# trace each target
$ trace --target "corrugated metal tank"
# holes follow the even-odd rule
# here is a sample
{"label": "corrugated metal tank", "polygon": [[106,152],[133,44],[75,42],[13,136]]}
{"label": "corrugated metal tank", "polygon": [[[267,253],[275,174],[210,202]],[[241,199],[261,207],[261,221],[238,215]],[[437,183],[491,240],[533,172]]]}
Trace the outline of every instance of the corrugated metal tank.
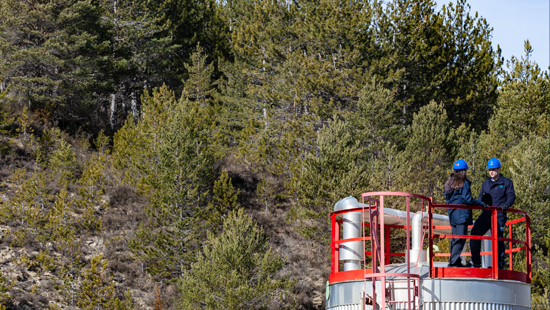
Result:
{"label": "corrugated metal tank", "polygon": [[[428,278],[429,269],[427,265],[410,268],[409,272],[419,274],[421,278],[420,283],[420,295],[414,309],[435,310],[517,310],[530,309],[531,305],[530,294],[530,285],[522,282],[506,280],[471,278]],[[367,295],[372,296],[372,284],[370,280],[364,281],[360,280],[334,283],[328,286],[326,309],[337,310],[362,310],[360,305],[362,293],[366,291]],[[391,295],[389,299],[402,302],[389,305],[389,309],[407,309],[407,282],[386,283],[387,292]],[[386,273],[402,273],[406,272],[405,264],[386,265]],[[376,289],[377,303],[380,303],[381,292],[380,287],[380,281],[376,281]],[[448,263],[436,263],[437,267],[444,267]],[[388,276],[387,280],[396,280]],[[364,309],[372,309],[371,305]]]}

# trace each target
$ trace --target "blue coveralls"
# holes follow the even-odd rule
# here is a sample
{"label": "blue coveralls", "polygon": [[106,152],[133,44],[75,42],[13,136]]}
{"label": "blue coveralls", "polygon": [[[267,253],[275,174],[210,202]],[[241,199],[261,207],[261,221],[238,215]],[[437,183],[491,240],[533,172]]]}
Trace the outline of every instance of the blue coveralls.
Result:
{"label": "blue coveralls", "polygon": [[[468,235],[468,225],[472,225],[472,210],[468,209],[448,209],[448,213],[453,235]],[[470,181],[466,179],[462,188],[451,192],[451,189],[446,189],[445,194],[447,204],[458,204],[478,206],[484,205],[483,203],[473,198],[471,192]],[[462,266],[460,256],[466,241],[466,239],[453,238],[450,245],[451,251],[449,262],[449,266]]]}
{"label": "blue coveralls", "polygon": [[[514,189],[513,183],[510,179],[500,175],[496,181],[492,181],[489,176],[483,183],[478,199],[490,206],[496,206],[501,207],[504,205],[511,207],[514,202],[516,197]],[[471,232],[471,235],[482,236],[491,228],[491,210],[484,210],[477,220],[476,220]],[[481,240],[476,240],[472,239],[470,242],[472,257],[472,263],[477,267],[481,266],[481,257],[480,253],[481,247]],[[497,220],[499,229],[497,234],[499,238],[502,238],[504,234],[504,229],[507,219],[506,212],[498,211],[497,214]],[[498,245],[499,269],[504,269],[504,242],[499,240]]]}

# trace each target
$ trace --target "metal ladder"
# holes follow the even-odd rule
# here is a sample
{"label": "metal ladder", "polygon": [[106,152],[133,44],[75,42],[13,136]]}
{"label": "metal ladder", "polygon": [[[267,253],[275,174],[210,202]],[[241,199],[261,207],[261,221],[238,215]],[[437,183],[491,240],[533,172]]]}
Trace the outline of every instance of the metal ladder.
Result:
{"label": "metal ladder", "polygon": [[[372,272],[364,275],[364,289],[361,294],[360,305],[360,310],[367,310],[369,306],[371,310],[393,309],[405,310],[422,309],[420,283],[420,278],[418,274],[402,273],[386,273],[385,268],[385,259],[384,246],[384,229],[383,212],[380,211],[380,207],[378,199],[368,199],[375,202],[376,209],[371,207],[369,202],[370,233],[372,260]],[[407,283],[406,287],[407,291],[407,300],[396,300],[395,288],[395,283]],[[407,214],[407,252],[410,247],[409,229],[410,231],[410,213]],[[369,296],[366,292],[367,279],[370,279],[372,286],[372,296]],[[381,295],[379,304],[377,301],[376,284],[378,280],[380,284]],[[382,237],[378,235],[380,218],[382,216],[380,231],[382,232]],[[366,268],[366,255],[363,255],[363,260],[364,268]],[[410,271],[410,266],[409,259],[407,259],[407,271]],[[364,200],[362,206],[363,222],[364,224]],[[365,240],[363,240],[363,248],[365,253]],[[407,198],[407,206],[410,202]],[[393,279],[386,279],[391,276]],[[364,229],[362,229],[363,235],[364,236]],[[381,201],[383,211],[383,200],[382,203]]]}

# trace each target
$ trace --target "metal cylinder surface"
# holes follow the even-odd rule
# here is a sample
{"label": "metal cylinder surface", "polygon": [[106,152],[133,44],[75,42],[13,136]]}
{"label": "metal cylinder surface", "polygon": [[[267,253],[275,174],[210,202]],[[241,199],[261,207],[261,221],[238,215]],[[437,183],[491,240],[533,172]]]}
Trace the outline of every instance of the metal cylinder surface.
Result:
{"label": "metal cylinder surface", "polygon": [[[490,268],[492,265],[492,255],[483,255],[482,258],[482,267],[485,268]],[[482,244],[481,251],[484,252],[488,251],[491,252],[492,250],[492,241],[490,240],[482,240]],[[491,236],[491,232],[490,231],[485,234],[485,236]]]}
{"label": "metal cylinder surface", "polygon": [[[363,260],[364,250],[364,246],[362,241],[353,241],[351,242],[347,242],[340,244],[339,255],[339,259],[344,261],[344,271],[353,270],[357,270],[361,268],[361,261]],[[361,237],[362,221],[362,216],[361,212],[355,212],[343,214],[342,236],[342,240]],[[356,208],[360,207],[359,202],[353,197],[346,197],[336,203],[334,210],[336,211]]]}

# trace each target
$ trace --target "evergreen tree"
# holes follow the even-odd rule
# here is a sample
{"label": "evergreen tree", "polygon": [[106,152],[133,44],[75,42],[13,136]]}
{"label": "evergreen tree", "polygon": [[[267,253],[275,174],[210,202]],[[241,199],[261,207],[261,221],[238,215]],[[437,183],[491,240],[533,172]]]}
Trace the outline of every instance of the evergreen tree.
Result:
{"label": "evergreen tree", "polygon": [[515,145],[527,137],[533,134],[544,138],[548,137],[549,118],[548,111],[549,80],[547,72],[541,70],[537,64],[529,59],[533,51],[528,39],[524,44],[525,56],[518,59],[514,57],[509,61],[507,65],[510,71],[506,75],[503,81],[494,115],[491,119],[490,124],[491,133],[495,136],[501,148],[505,148]]}
{"label": "evergreen tree", "polygon": [[[122,144],[114,147],[119,164],[137,173],[145,173],[146,177],[139,177],[144,181],[142,186],[150,195],[150,204],[145,210],[149,218],[140,226],[131,245],[132,249],[148,264],[149,273],[163,280],[172,279],[174,274],[181,274],[192,261],[192,253],[196,245],[196,237],[202,227],[199,220],[208,203],[207,197],[211,197],[215,174],[214,163],[219,155],[216,145],[217,138],[215,116],[215,108],[208,103],[208,98],[199,96],[192,98],[191,94],[198,94],[211,88],[209,82],[202,79],[204,72],[211,69],[203,65],[204,57],[199,53],[195,53],[197,62],[190,65],[195,73],[189,77],[187,85],[199,86],[199,92],[192,92],[198,89],[194,87],[185,88],[193,90],[183,94],[182,98],[176,102],[173,93],[160,89],[151,100],[159,102],[150,105],[151,115],[144,117],[143,124],[126,123],[124,134],[134,140],[136,136],[144,135],[142,131],[135,132],[142,126],[147,126],[151,137],[144,139],[146,143],[141,142],[136,146],[126,149],[119,147],[127,144],[122,135],[116,137]],[[137,154],[142,146],[145,150],[145,155]],[[157,117],[164,113],[168,116],[166,120]],[[129,154],[133,159],[129,160],[122,154]],[[154,161],[146,161],[147,157]]]}
{"label": "evergreen tree", "polygon": [[[5,128],[12,124],[14,118],[9,116],[9,114],[7,110],[6,109],[7,105],[5,104],[5,100],[2,98],[7,95],[8,91],[3,89],[4,88],[0,88],[0,136],[2,139],[7,135],[9,131]],[[0,74],[0,85],[3,85],[4,77],[3,79]],[[3,145],[0,149],[3,153],[4,152],[4,148]]]}
{"label": "evergreen tree", "polygon": [[416,1],[406,0],[389,1],[386,6],[374,6],[375,21],[378,26],[374,33],[374,46],[365,52],[365,65],[386,87],[395,91],[395,99],[401,104],[403,121],[407,124],[411,124],[414,113],[432,100],[444,103],[445,109],[449,111],[449,117],[452,127],[456,128],[465,123],[478,130],[485,129],[497,97],[497,76],[501,67],[500,48],[495,51],[491,48],[490,36],[492,30],[484,18],[470,15],[470,8],[465,0],[458,0],[455,5],[451,4],[442,7],[441,12],[435,12],[435,2],[431,0]]}
{"label": "evergreen tree", "polygon": [[365,148],[374,156],[378,153],[381,148],[390,142],[402,145],[403,141],[404,126],[400,122],[401,113],[399,105],[396,101],[391,91],[382,87],[381,83],[377,83],[374,77],[370,82],[366,83],[360,93],[356,108],[352,110],[348,118],[350,123],[358,132],[358,139]]}
{"label": "evergreen tree", "polygon": [[221,227],[223,219],[227,216],[227,214],[237,209],[240,205],[238,201],[240,190],[235,191],[230,178],[226,170],[223,170],[218,180],[214,182],[212,193],[212,200],[208,203],[208,207],[205,209],[205,213],[202,217],[209,221],[214,231]]}
{"label": "evergreen tree", "polygon": [[[532,289],[533,295],[543,295],[548,285],[548,229],[549,225],[548,216],[548,188],[549,180],[548,171],[549,153],[548,138],[531,135],[529,137],[525,137],[516,145],[505,152],[502,173],[513,180],[516,193],[516,200],[512,208],[528,212],[531,222],[531,237],[533,272]],[[526,267],[524,252],[515,256],[515,267],[523,271]],[[525,230],[515,225],[515,236],[521,240],[525,239]],[[511,214],[511,219],[518,217]]]}
{"label": "evergreen tree", "polygon": [[[350,195],[358,197],[368,186],[366,172],[365,149],[360,146],[360,142],[356,137],[352,126],[348,123],[339,120],[331,121],[320,131],[317,141],[318,149],[311,153],[305,158],[297,189],[300,194],[299,207],[294,210],[294,217],[305,218],[326,219],[326,215],[333,210],[334,203],[342,198]],[[308,236],[315,236],[328,237],[322,234],[328,232],[325,228],[316,224],[310,227],[302,225],[301,231]]]}
{"label": "evergreen tree", "polygon": [[443,102],[444,106],[448,113],[451,126],[457,128],[463,123],[477,130],[486,129],[497,98],[498,76],[502,67],[501,51],[499,46],[494,50],[491,45],[492,28],[483,17],[479,17],[477,11],[474,16],[470,15],[471,8],[466,0],[457,0],[456,5],[443,6],[441,13],[444,17],[444,66],[440,78],[435,81],[435,86],[438,94],[433,99]]}
{"label": "evergreen tree", "polygon": [[433,84],[437,83],[436,79],[442,67],[443,20],[440,14],[434,12],[435,2],[431,0],[416,1],[404,0],[389,1],[385,6],[373,5],[373,10],[376,17],[375,21],[378,27],[373,34],[375,40],[374,45],[376,50],[364,53],[367,69],[380,80],[386,88],[394,90],[396,99],[401,109],[401,123],[411,124],[413,114],[418,112],[420,108],[430,102],[435,97]]}
{"label": "evergreen tree", "polygon": [[[173,64],[172,60],[179,46],[173,42],[173,37],[165,34],[169,25],[163,22],[155,2],[142,0],[135,1],[101,0],[100,2],[103,9],[102,17],[112,36],[109,47],[112,53],[109,59],[111,69],[109,76],[111,83],[108,93],[103,94],[102,100],[110,101],[110,127],[118,129],[117,120],[125,121],[130,111],[134,120],[139,117],[140,99],[144,89],[160,87],[165,83],[173,84],[173,72],[169,69]],[[177,81],[178,86],[181,81]]]}
{"label": "evergreen tree", "polygon": [[10,94],[10,102],[19,106],[26,105],[33,111],[48,119],[66,120],[83,124],[82,119],[90,120],[90,115],[94,115],[96,111],[94,101],[108,83],[106,76],[107,69],[104,57],[108,55],[107,44],[110,38],[106,28],[101,23],[101,10],[96,1],[78,1],[58,0],[45,2],[36,0],[25,2],[14,0],[0,2],[0,28],[1,70],[5,75]]}
{"label": "evergreen tree", "polygon": [[132,309],[131,302],[131,296],[127,295],[127,299],[124,303],[115,297],[115,285],[112,280],[112,276],[107,274],[108,261],[100,254],[92,257],[89,267],[84,270],[77,303],[79,307],[86,310],[101,309],[106,309],[127,310]]}
{"label": "evergreen tree", "polygon": [[162,130],[171,119],[177,101],[176,101],[174,93],[165,86],[158,89],[154,89],[150,95],[147,91],[143,96],[142,115],[139,121],[132,118],[128,119],[125,124],[114,136],[113,155],[113,165],[117,172],[121,183],[136,186],[145,193],[150,193],[153,189],[153,185],[158,177],[158,166],[159,160],[157,152],[162,141]]}
{"label": "evergreen tree", "polygon": [[399,181],[401,190],[399,191],[412,192],[431,197],[442,197],[443,189],[443,185],[452,160],[449,153],[451,144],[449,139],[451,135],[451,129],[447,118],[447,114],[442,104],[432,102],[428,105],[421,108],[419,112],[414,115],[413,121],[409,129],[407,139],[407,144],[404,150],[400,155],[400,159],[405,165]]}
{"label": "evergreen tree", "polygon": [[211,60],[215,63],[221,58],[229,57],[228,46],[229,42],[227,26],[222,19],[220,9],[220,3],[212,0],[204,1],[178,0],[154,0],[147,2],[148,7],[155,10],[154,18],[162,29],[152,37],[157,40],[169,37],[171,38],[173,46],[178,47],[166,55],[170,60],[165,69],[164,82],[179,91],[183,80],[188,80],[189,74],[185,69],[185,64],[189,63],[191,54],[197,52],[196,47],[199,42],[206,54],[212,56]]}
{"label": "evergreen tree", "polygon": [[283,267],[285,260],[273,252],[262,229],[255,224],[252,218],[244,213],[243,209],[238,209],[230,214],[224,221],[222,232],[218,237],[209,232],[206,244],[198,254],[196,262],[192,264],[190,270],[184,272],[178,284],[181,293],[178,302],[178,307],[182,309],[265,309],[269,303],[279,303],[280,309],[285,303],[284,294],[289,294],[294,284],[286,277],[275,280],[276,273]]}

